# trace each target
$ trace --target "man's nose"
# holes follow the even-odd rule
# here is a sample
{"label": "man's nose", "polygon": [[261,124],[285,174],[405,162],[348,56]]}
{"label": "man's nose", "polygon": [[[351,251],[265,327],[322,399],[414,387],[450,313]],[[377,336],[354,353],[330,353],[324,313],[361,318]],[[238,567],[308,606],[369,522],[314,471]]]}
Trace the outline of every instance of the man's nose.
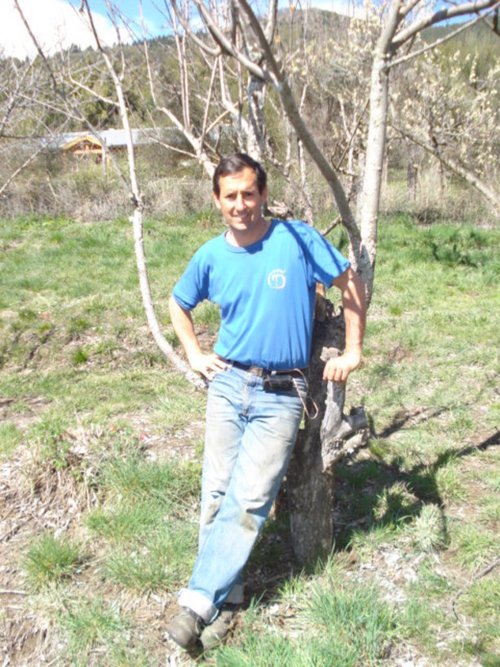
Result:
{"label": "man's nose", "polygon": [[237,195],[236,201],[236,205],[237,209],[241,210],[241,209],[245,208],[245,201],[243,196],[241,195]]}

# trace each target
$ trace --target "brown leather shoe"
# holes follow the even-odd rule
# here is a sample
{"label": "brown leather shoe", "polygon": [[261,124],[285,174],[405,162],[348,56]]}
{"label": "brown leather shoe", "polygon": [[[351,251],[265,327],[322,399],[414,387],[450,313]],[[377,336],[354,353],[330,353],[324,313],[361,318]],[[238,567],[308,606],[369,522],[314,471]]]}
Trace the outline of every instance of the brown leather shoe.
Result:
{"label": "brown leather shoe", "polygon": [[213,622],[205,626],[201,634],[200,639],[203,646],[204,650],[210,650],[220,644],[227,635],[231,627],[238,605],[227,603],[224,604],[219,613]]}
{"label": "brown leather shoe", "polygon": [[205,626],[203,619],[191,609],[185,607],[180,613],[173,618],[167,626],[166,631],[170,638],[180,646],[185,649],[192,647],[199,639]]}

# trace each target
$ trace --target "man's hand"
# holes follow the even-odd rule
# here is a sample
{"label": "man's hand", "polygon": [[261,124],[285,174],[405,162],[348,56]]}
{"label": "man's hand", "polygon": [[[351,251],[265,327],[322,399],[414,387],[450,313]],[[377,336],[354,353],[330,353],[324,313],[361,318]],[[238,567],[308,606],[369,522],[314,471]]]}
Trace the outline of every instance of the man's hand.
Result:
{"label": "man's hand", "polygon": [[191,312],[181,307],[172,295],[169,301],[169,306],[171,321],[175,331],[185,351],[190,365],[194,372],[199,373],[208,380],[211,380],[217,372],[226,369],[228,366],[224,360],[214,353],[207,354],[202,351],[195,333],[192,319]]}
{"label": "man's hand", "polygon": [[206,354],[202,352],[191,353],[189,357],[189,363],[194,372],[198,372],[208,380],[212,380],[216,373],[224,370],[228,368],[228,364],[216,354]]}
{"label": "man's hand", "polygon": [[351,372],[358,368],[361,362],[361,354],[353,352],[345,352],[345,353],[337,357],[329,359],[325,365],[323,373],[323,379],[326,380],[338,382],[345,382]]}
{"label": "man's hand", "polygon": [[345,340],[345,350],[343,354],[335,358],[331,358],[325,365],[322,379],[338,382],[345,382],[351,372],[358,368],[361,362],[361,353],[365,327],[366,313],[365,287],[358,275],[349,267],[344,273],[334,280],[333,284],[341,291],[346,331]]}

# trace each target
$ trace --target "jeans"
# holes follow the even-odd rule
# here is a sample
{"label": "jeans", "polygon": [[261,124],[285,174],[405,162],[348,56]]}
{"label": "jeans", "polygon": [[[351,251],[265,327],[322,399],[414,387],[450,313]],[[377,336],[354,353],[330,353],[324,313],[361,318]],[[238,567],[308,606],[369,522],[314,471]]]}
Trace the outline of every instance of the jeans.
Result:
{"label": "jeans", "polygon": [[241,574],[282,482],[292,453],[301,419],[307,388],[306,381],[301,378],[294,379],[295,388],[283,391],[265,391],[262,378],[240,369],[231,367],[216,374],[210,385],[208,395],[202,486],[199,552],[188,587],[180,592],[179,604],[190,608],[208,622],[213,620],[224,602],[241,581]]}

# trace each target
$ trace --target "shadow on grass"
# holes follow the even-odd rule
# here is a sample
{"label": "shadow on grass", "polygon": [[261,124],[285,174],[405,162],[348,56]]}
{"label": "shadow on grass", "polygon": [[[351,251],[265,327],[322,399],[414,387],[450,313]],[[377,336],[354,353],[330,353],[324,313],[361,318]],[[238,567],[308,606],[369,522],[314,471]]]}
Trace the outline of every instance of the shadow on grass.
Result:
{"label": "shadow on grass", "polygon": [[[408,469],[404,468],[404,460],[400,458],[387,463],[378,457],[357,461],[355,451],[336,467],[334,522],[336,527],[335,546],[337,551],[349,551],[355,534],[364,533],[368,534],[377,529],[393,531],[418,517],[425,506],[431,504],[438,507],[441,515],[442,545],[448,543],[447,519],[444,509],[445,504],[441,496],[437,479],[438,472],[449,463],[500,444],[500,430],[479,443],[459,448],[450,448],[442,452],[429,464],[419,463]],[[283,585],[305,570],[294,559],[286,511],[286,487],[280,492],[277,516],[268,522],[248,564],[246,575],[248,598],[258,598],[263,602],[272,602]],[[373,434],[372,438],[385,438],[404,427],[412,415],[398,416],[379,434]],[[443,410],[437,410],[431,414],[427,413],[426,419],[435,417]],[[319,562],[310,567],[311,571],[322,566]]]}
{"label": "shadow on grass", "polygon": [[[380,458],[356,461],[353,454],[340,463],[337,470],[336,491],[336,499],[339,506],[337,515],[340,520],[337,528],[336,537],[337,548],[345,549],[349,547],[355,533],[361,530],[369,532],[377,528],[397,529],[402,523],[407,523],[419,516],[424,506],[430,504],[437,506],[441,511],[443,535],[442,539],[444,544],[448,543],[447,518],[444,510],[445,504],[441,495],[437,478],[439,472],[450,463],[500,444],[500,430],[478,444],[464,446],[459,449],[451,447],[437,455],[434,461],[427,463],[419,463],[406,469],[403,457],[394,458],[389,464]],[[404,426],[405,419],[398,417],[375,438],[386,438]],[[436,417],[440,411],[435,411],[430,417]]]}

